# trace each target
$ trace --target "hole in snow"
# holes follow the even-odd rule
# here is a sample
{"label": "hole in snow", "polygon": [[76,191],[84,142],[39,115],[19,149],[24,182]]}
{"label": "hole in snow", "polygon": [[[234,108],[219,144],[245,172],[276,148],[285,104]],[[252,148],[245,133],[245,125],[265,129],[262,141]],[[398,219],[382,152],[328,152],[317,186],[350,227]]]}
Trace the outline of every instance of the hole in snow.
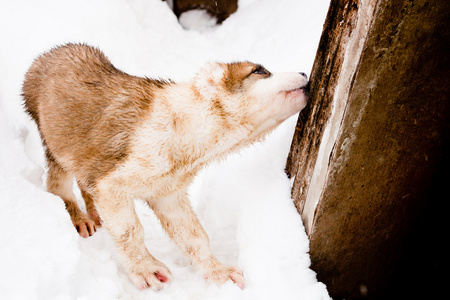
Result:
{"label": "hole in snow", "polygon": [[207,10],[201,9],[193,9],[195,10],[190,10],[183,13],[179,16],[179,21],[183,28],[190,30],[204,31],[212,28],[217,25],[218,21],[216,17],[212,16]]}

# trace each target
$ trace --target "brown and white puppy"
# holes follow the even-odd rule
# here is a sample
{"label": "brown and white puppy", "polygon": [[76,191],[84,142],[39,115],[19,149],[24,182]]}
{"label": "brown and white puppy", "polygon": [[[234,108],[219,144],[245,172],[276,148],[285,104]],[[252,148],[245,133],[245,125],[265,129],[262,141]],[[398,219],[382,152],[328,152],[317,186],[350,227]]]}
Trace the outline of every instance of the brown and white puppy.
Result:
{"label": "brown and white puppy", "polygon": [[[306,90],[307,78],[303,73],[271,73],[261,66],[248,62],[207,64],[190,82],[180,83],[131,76],[115,68],[99,49],[79,44],[69,44],[53,49],[39,57],[28,70],[23,86],[23,95],[27,111],[37,123],[45,147],[48,170],[47,189],[63,199],[74,225],[81,236],[88,237],[94,233],[101,220],[113,238],[130,278],[137,287],[159,289],[172,279],[170,271],[150,254],[144,245],[144,233],[135,211],[133,199],[143,199],[153,210],[160,220],[164,229],[177,245],[204,273],[204,277],[221,284],[231,278],[241,289],[244,285],[243,275],[236,267],[224,265],[218,261],[210,250],[208,238],[192,209],[187,194],[187,188],[199,170],[209,162],[256,141],[287,118],[303,109],[307,102]],[[87,217],[79,208],[72,190],[72,182],[75,177],[87,206]]]}

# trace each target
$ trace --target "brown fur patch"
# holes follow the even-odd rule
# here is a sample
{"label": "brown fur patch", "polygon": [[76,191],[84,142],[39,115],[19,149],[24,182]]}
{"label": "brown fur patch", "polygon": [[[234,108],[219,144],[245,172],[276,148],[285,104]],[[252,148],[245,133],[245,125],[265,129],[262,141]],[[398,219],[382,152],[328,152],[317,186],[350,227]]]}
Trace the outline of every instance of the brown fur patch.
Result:
{"label": "brown fur patch", "polygon": [[[115,68],[99,50],[85,45],[69,44],[62,47],[56,48],[38,58],[28,72],[23,87],[23,95],[27,112],[36,120],[43,139],[51,154],[64,168],[76,175],[80,183],[90,187],[99,178],[106,175],[125,159],[129,152],[129,140],[134,128],[140,123],[151,108],[153,92],[171,83],[169,82],[131,76]],[[41,115],[44,110],[45,116]]]}
{"label": "brown fur patch", "polygon": [[254,64],[247,62],[236,62],[227,65],[227,70],[226,68],[224,79],[223,77],[225,87],[229,91],[234,92],[242,90],[244,79],[249,76],[254,65]]}
{"label": "brown fur patch", "polygon": [[259,74],[251,73],[256,69],[263,69],[266,71],[261,65],[256,65],[250,62],[235,62],[226,65],[225,75],[223,79],[224,85],[228,91],[233,92],[238,92],[242,91],[247,80],[248,81],[253,82],[258,79],[270,77],[270,73],[264,74]]}

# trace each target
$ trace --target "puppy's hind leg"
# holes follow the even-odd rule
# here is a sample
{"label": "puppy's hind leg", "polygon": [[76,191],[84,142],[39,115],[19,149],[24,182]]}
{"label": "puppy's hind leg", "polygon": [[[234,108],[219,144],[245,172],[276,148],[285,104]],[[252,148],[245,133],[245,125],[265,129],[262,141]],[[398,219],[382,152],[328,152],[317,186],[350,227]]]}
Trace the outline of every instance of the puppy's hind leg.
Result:
{"label": "puppy's hind leg", "polygon": [[72,190],[73,186],[73,176],[63,169],[47,150],[46,156],[48,167],[47,187],[48,191],[60,197],[64,202],[73,224],[80,236],[86,238],[94,234],[96,230],[95,223],[84,214],[80,209],[76,201],[75,195],[74,195]]}
{"label": "puppy's hind leg", "polygon": [[91,195],[85,190],[80,182],[78,182],[78,185],[80,189],[83,198],[85,202],[86,208],[87,213],[90,219],[94,221],[97,226],[101,226],[101,220],[95,206],[94,201]]}

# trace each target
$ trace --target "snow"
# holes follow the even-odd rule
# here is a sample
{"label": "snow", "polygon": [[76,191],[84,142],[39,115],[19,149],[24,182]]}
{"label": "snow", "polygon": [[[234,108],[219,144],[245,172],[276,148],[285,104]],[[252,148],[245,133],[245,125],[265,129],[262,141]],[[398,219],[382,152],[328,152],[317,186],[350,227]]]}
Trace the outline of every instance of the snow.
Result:
{"label": "snow", "polygon": [[206,10],[200,9],[195,9],[187,11],[181,14],[179,18],[179,22],[183,28],[190,30],[194,30],[202,32],[212,28],[217,24],[217,18],[209,14]]}
{"label": "snow", "polygon": [[[209,237],[213,251],[225,263],[238,265],[244,272],[247,287],[242,291],[229,281],[221,287],[206,282],[196,267],[192,266],[163,231],[152,211],[136,200],[138,214],[146,232],[146,244],[152,254],[171,269],[175,280],[158,293],[151,290],[140,291],[132,285],[120,264],[112,240],[104,228],[86,240],[78,236],[60,198],[45,192],[45,166],[42,148],[36,126],[23,111],[20,94],[24,74],[36,56],[54,46],[68,42],[83,42],[100,47],[117,67],[131,74],[186,80],[208,61],[248,60],[264,64],[271,71],[302,71],[308,73],[311,69],[329,1],[240,0],[238,11],[218,26],[196,24],[188,30],[182,27],[165,2],[157,0],[82,0],[76,1],[44,0],[40,1],[0,0],[0,212],[0,299],[7,299],[201,299],[329,299],[325,285],[317,281],[315,274],[310,268],[309,243],[299,216],[290,198],[290,182],[284,173],[284,167],[296,121],[296,115],[286,121],[263,142],[247,148],[223,161],[211,165],[201,172],[190,190],[191,201]],[[198,22],[190,15],[186,23]],[[81,195],[76,191],[81,207]]]}

